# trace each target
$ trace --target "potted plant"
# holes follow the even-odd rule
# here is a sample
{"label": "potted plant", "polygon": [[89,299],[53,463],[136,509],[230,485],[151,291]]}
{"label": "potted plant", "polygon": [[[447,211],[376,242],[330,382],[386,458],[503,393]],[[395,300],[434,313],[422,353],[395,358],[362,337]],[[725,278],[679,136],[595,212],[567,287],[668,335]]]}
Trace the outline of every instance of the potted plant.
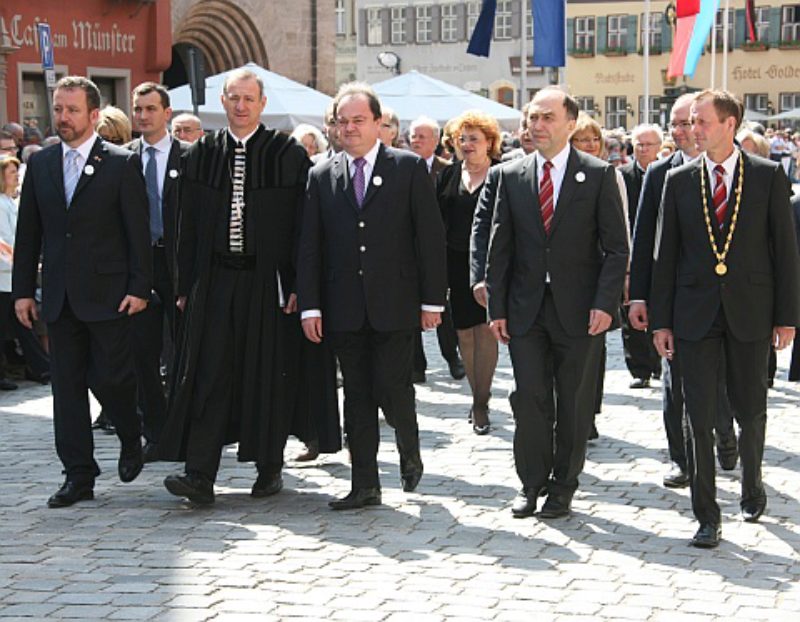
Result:
{"label": "potted plant", "polygon": [[764,51],[769,49],[769,44],[763,41],[746,41],[741,44],[741,49],[745,51]]}
{"label": "potted plant", "polygon": [[594,51],[589,48],[575,48],[570,51],[570,55],[575,58],[588,58],[594,56]]}
{"label": "potted plant", "polygon": [[620,46],[610,46],[605,49],[604,54],[606,56],[623,56],[627,55],[627,48]]}

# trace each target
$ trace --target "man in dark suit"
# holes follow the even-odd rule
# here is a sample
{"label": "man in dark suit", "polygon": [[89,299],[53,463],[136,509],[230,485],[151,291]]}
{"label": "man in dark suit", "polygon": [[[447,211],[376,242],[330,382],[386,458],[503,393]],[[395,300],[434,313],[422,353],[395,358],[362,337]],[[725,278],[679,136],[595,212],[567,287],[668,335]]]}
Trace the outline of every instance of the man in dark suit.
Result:
{"label": "man in dark suit", "polygon": [[727,91],[706,90],[696,97],[691,110],[694,137],[703,155],[695,161],[668,172],[665,184],[653,270],[651,316],[655,344],[660,354],[671,358],[677,353],[683,373],[684,396],[694,452],[694,468],[691,474],[692,509],[700,525],[691,543],[707,549],[719,545],[721,513],[715,499],[714,432],[720,354],[725,351],[728,395],[741,429],[739,451],[742,467],[741,518],[755,523],[766,508],[766,495],[760,474],[764,447],[767,398],[767,362],[771,342],[778,350],[790,344],[800,319],[800,269],[789,198],[789,182],[779,165],[737,150],[733,140],[743,115],[742,103]]}
{"label": "man in dark suit", "polygon": [[370,86],[354,82],[342,86],[334,101],[343,152],[315,166],[310,173],[305,203],[298,263],[298,299],[305,336],[317,344],[325,336],[339,360],[344,378],[345,423],[352,459],[352,490],[347,496],[330,504],[334,510],[352,509],[382,503],[376,456],[379,442],[378,406],[394,429],[399,452],[403,490],[414,491],[424,471],[419,448],[414,389],[411,379],[414,337],[416,330],[436,328],[445,304],[446,284],[444,231],[431,182],[424,162],[413,154],[380,145],[381,106]]}
{"label": "man in dark suit", "polygon": [[[656,225],[666,175],[672,169],[694,160],[699,154],[691,129],[690,112],[694,94],[684,94],[675,101],[670,114],[671,135],[677,147],[676,152],[670,157],[650,165],[644,178],[635,222],[630,275],[628,319],[635,330],[644,331],[649,329],[647,303],[650,299],[650,290]],[[668,451],[672,467],[662,480],[666,487],[677,488],[688,486],[689,480],[691,447],[684,429],[686,424],[679,360],[674,358],[663,365],[663,418],[668,444]],[[726,390],[724,373],[720,373],[719,400],[716,429],[718,459],[723,468],[735,469],[737,458],[736,438]]]}
{"label": "man in dark suit", "polygon": [[[435,151],[439,141],[440,131],[439,125],[435,120],[423,116],[413,121],[409,128],[411,150],[425,161],[429,174],[435,186],[439,173],[451,164],[450,162],[436,155]],[[442,314],[441,323],[437,328],[437,337],[441,354],[447,363],[451,376],[455,379],[461,379],[465,377],[466,373],[457,349],[457,337],[448,304]],[[414,377],[414,382],[424,382],[427,364],[420,331],[415,342]]]}
{"label": "man in dark suit", "polygon": [[528,124],[537,152],[498,168],[497,195],[489,246],[486,275],[490,326],[498,340],[509,345],[516,382],[510,401],[516,421],[513,456],[523,487],[511,510],[515,518],[534,515],[539,492],[545,485],[549,494],[539,515],[543,518],[568,516],[585,458],[585,449],[593,419],[598,368],[603,347],[603,334],[614,325],[628,264],[628,242],[622,202],[612,166],[571,148],[568,142],[579,110],[574,99],[554,86],[541,89],[530,103]]}
{"label": "man in dark suit", "polygon": [[[663,134],[660,126],[643,124],[632,129],[632,141],[634,156],[630,162],[619,167],[625,183],[629,209],[628,214],[628,224],[632,238],[645,173],[657,159],[659,150],[663,141]],[[627,299],[621,310],[621,332],[626,365],[633,378],[629,387],[637,389],[650,387],[651,377],[661,377],[661,361],[653,345],[651,336],[645,331],[631,326],[628,319]]]}
{"label": "man in dark suit", "polygon": [[[175,320],[176,244],[176,236],[178,205],[178,184],[181,167],[181,155],[189,148],[189,144],[172,138],[167,129],[172,112],[169,95],[163,85],[145,81],[132,91],[133,121],[141,136],[125,146],[138,154],[142,162],[150,213],[150,237],[153,259],[153,290],[148,308],[134,318],[132,327],[134,360],[137,378],[138,402],[143,414],[144,458],[147,463],[156,459],[158,442],[166,416],[166,399],[161,376],[162,360],[167,366],[174,352]],[[170,341],[164,344],[165,321],[169,330]]]}
{"label": "man in dark suit", "polygon": [[29,329],[37,315],[34,297],[40,254],[43,250],[42,315],[49,329],[56,448],[66,475],[65,483],[48,501],[49,507],[64,507],[93,497],[94,481],[100,471],[94,459],[88,396],[89,386],[111,416],[122,445],[117,471],[123,483],[134,480],[142,469],[141,426],[135,410],[136,381],[131,359],[129,317],[145,309],[151,288],[152,267],[149,247],[147,198],[138,155],[104,142],[94,132],[100,105],[100,92],[87,78],[71,76],[59,80],[53,95],[54,119],[62,143],[42,150],[31,159],[22,192],[16,239],[13,287],[17,319]]}

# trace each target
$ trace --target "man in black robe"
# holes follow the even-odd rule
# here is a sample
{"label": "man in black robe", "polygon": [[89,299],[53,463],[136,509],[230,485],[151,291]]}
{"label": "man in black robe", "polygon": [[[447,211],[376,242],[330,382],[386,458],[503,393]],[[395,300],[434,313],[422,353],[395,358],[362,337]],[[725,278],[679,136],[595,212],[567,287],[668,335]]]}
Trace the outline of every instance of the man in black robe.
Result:
{"label": "man in black robe", "polygon": [[196,503],[213,503],[216,476],[224,444],[239,441],[238,460],[256,462],[259,474],[251,495],[264,498],[282,490],[283,452],[296,399],[300,354],[300,326],[295,310],[293,250],[297,212],[304,192],[309,162],[303,148],[285,135],[260,125],[259,117],[266,104],[262,80],[249,70],[238,70],[226,77],[221,98],[230,126],[197,141],[186,155],[181,188],[178,253],[178,307],[184,311],[184,329],[177,363],[171,409],[162,437],[160,455],[165,460],[185,460],[185,473],[166,477],[167,491]]}

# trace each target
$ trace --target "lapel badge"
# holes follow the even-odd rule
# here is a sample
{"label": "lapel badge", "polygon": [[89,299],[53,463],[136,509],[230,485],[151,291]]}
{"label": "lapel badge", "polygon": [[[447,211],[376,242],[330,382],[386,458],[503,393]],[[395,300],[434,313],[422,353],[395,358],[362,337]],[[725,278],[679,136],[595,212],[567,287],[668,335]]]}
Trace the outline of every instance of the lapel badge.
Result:
{"label": "lapel badge", "polygon": [[177,178],[179,174],[177,170],[175,169],[171,169],[169,172],[169,176],[171,179],[175,179]]}
{"label": "lapel badge", "polygon": [[374,176],[372,182],[376,187],[380,187],[381,186],[383,182],[382,177],[378,176]]}
{"label": "lapel badge", "polygon": [[89,176],[93,175],[95,171],[94,167],[91,164],[87,164],[84,168],[84,173]]}
{"label": "lapel badge", "polygon": [[575,179],[578,183],[582,183],[585,181],[586,177],[585,173],[582,171],[578,171],[575,175]]}
{"label": "lapel badge", "polygon": [[99,155],[95,155],[93,159],[98,163],[102,161],[102,159]]}

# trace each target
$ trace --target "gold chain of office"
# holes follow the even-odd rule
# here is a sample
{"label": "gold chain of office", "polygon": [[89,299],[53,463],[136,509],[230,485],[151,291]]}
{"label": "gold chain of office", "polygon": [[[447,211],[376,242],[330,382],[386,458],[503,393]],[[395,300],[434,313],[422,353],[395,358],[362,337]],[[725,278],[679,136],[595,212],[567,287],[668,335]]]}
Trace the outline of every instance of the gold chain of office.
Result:
{"label": "gold chain of office", "polygon": [[736,191],[736,200],[730,226],[725,241],[722,252],[719,252],[714,236],[713,231],[708,204],[705,179],[706,175],[705,169],[701,173],[701,187],[704,216],[710,243],[713,252],[717,260],[715,268],[715,273],[719,276],[724,276],[728,270],[726,263],[725,263],[736,227],[741,201],[744,172],[744,167],[743,158],[740,151],[738,160],[739,168],[739,173]]}

